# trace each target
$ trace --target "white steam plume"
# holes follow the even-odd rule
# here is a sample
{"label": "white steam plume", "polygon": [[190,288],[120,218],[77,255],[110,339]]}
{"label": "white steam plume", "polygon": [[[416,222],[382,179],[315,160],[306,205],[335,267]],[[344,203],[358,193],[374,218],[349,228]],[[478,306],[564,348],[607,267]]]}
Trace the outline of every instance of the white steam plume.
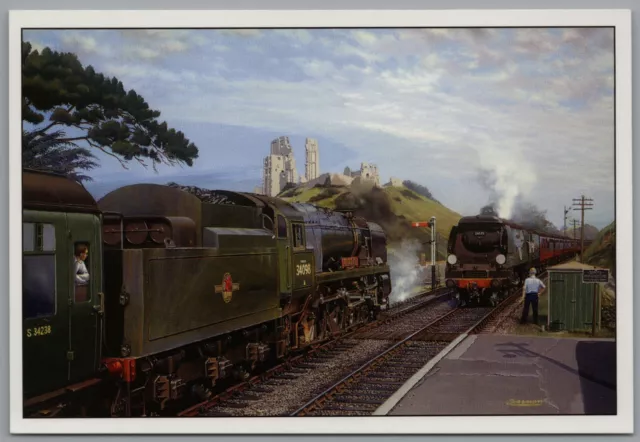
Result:
{"label": "white steam plume", "polygon": [[526,160],[518,151],[505,149],[501,150],[494,148],[485,148],[480,155],[480,171],[479,175],[480,181],[490,192],[490,199],[496,204],[495,208],[499,216],[506,219],[511,218],[518,197],[529,194],[537,180],[531,161]]}
{"label": "white steam plume", "polygon": [[422,273],[418,265],[418,254],[423,248],[419,241],[413,239],[409,240],[405,239],[402,242],[399,250],[394,250],[393,254],[389,254],[388,261],[390,268],[392,287],[392,291],[390,295],[390,303],[402,301],[414,295],[413,290],[421,281]]}

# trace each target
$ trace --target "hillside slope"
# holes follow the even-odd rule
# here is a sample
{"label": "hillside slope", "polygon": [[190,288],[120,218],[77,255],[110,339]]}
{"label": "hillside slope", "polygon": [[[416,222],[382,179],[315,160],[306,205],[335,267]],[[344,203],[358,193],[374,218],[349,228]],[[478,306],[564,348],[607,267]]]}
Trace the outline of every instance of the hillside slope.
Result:
{"label": "hillside slope", "polygon": [[616,265],[616,230],[615,221],[600,231],[590,246],[585,252],[585,262],[592,265],[610,269],[612,276],[615,277]]}
{"label": "hillside slope", "polygon": [[[595,227],[589,224],[585,224],[584,229],[584,234],[585,240],[592,240],[596,238],[599,234],[599,230]],[[571,226],[571,228],[568,227],[566,231],[565,235],[571,238],[581,239],[580,238],[581,233],[581,229],[582,228],[578,227],[574,230]]]}
{"label": "hillside slope", "polygon": [[[418,221],[428,221],[432,216],[436,216],[436,223],[438,259],[446,259],[446,244],[451,227],[457,223],[462,216],[439,203],[421,195],[403,186],[401,187],[369,188],[356,189],[345,187],[316,187],[309,189],[292,189],[282,193],[279,197],[292,202],[307,202],[332,209],[346,209],[353,210],[355,214],[377,223],[385,230],[392,250],[400,247],[403,239],[414,239],[421,243],[425,243],[431,240],[431,232],[429,228],[415,228],[411,226],[411,222]],[[429,244],[423,244],[423,253],[426,252],[429,260]]]}

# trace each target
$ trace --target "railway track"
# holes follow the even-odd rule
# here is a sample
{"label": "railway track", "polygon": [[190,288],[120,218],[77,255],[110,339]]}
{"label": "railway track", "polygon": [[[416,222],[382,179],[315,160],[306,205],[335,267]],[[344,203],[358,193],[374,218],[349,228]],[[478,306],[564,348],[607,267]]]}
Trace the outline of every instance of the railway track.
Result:
{"label": "railway track", "polygon": [[325,390],[294,411],[290,416],[356,416],[371,415],[383,404],[410,378],[430,360],[435,357],[461,335],[465,333],[473,333],[519,298],[516,292],[494,308],[456,309],[446,313],[405,337],[391,347],[376,355]]}
{"label": "railway track", "polygon": [[[453,308],[447,301],[451,299],[452,290],[440,288],[432,292],[427,291],[410,299],[393,304],[390,308],[380,314],[377,320],[328,342],[320,344],[300,355],[295,356],[258,375],[231,387],[211,398],[179,412],[178,416],[286,415],[290,412],[291,404],[300,403],[300,397],[314,385],[321,389],[325,387],[332,374],[343,373],[345,369],[358,364],[383,350],[393,343],[394,329],[399,327],[409,331],[416,330],[442,313]],[[422,310],[427,306],[432,307],[426,312]]]}
{"label": "railway track", "polygon": [[[474,329],[474,333],[479,334],[493,333],[500,329],[518,309],[520,309],[522,304],[519,299],[516,299],[502,310],[501,314],[492,315],[484,320]],[[539,278],[543,280],[548,287],[548,273],[544,271],[540,273]]]}

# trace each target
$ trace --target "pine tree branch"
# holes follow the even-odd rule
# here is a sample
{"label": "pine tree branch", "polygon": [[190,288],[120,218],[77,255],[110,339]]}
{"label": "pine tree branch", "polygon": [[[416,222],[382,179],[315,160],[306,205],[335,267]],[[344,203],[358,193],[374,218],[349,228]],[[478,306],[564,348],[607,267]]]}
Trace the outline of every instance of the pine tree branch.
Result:
{"label": "pine tree branch", "polygon": [[89,137],[87,136],[82,136],[84,137],[80,137],[68,138],[60,139],[60,142],[69,143],[80,140],[89,140]]}
{"label": "pine tree branch", "polygon": [[87,139],[87,143],[91,146],[100,150],[104,153],[113,157],[116,158],[121,165],[125,170],[129,170],[129,169],[124,161],[116,155],[111,152],[109,152],[101,146],[96,143],[93,143],[91,140]]}

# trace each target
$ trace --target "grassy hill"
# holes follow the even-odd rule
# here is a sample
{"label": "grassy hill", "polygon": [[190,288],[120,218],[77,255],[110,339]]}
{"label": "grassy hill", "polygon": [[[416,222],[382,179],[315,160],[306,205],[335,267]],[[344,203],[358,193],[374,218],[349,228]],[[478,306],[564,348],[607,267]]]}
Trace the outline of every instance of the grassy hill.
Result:
{"label": "grassy hill", "polygon": [[615,221],[600,231],[590,246],[585,252],[585,262],[592,265],[610,269],[612,276],[615,276],[616,249],[615,244],[616,231]]}
{"label": "grassy hill", "polygon": [[[461,215],[449,209],[440,203],[419,194],[403,186],[401,187],[369,188],[356,189],[349,187],[322,187],[289,189],[278,196],[292,202],[307,202],[323,207],[334,209],[352,209],[356,215],[361,216],[380,225],[385,231],[389,240],[390,249],[398,248],[403,239],[414,239],[423,243],[431,240],[431,232],[429,228],[415,228],[411,226],[411,222],[418,221],[428,221],[432,216],[436,216],[436,223],[438,259],[446,259],[446,244],[451,227],[457,223]],[[424,244],[424,250],[429,260],[429,244]]]}

